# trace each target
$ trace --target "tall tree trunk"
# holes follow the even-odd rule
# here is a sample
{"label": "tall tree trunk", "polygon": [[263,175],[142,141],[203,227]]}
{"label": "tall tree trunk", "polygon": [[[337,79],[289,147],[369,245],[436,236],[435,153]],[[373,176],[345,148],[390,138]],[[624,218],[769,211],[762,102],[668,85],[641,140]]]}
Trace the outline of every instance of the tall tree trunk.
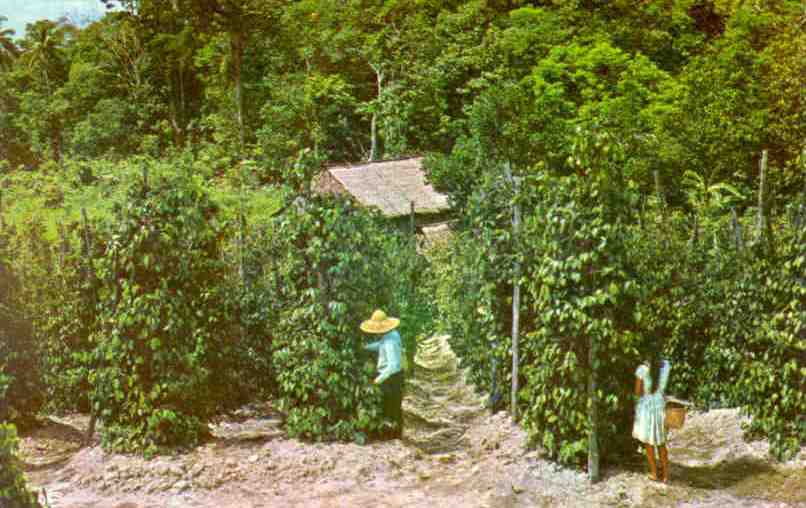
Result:
{"label": "tall tree trunk", "polygon": [[245,141],[245,130],[243,114],[243,100],[242,73],[243,57],[245,49],[245,35],[239,24],[241,23],[236,23],[236,25],[230,32],[230,46],[232,62],[232,76],[234,84],[234,91],[236,106],[236,113],[239,132],[239,145],[240,155],[243,156]]}
{"label": "tall tree trunk", "polygon": [[378,110],[383,89],[383,84],[384,76],[383,71],[380,65],[370,64],[376,75],[377,91],[376,107],[372,114],[371,123],[371,149],[369,159],[369,161],[375,161],[378,157],[378,140],[377,125],[379,113]]}
{"label": "tall tree trunk", "polygon": [[179,147],[183,146],[183,126],[181,118],[181,103],[182,85],[180,77],[179,62],[173,62],[171,66],[166,72],[166,77],[170,83],[171,91],[170,99],[168,104],[170,117],[169,119],[172,131],[173,142],[175,147]]}
{"label": "tall tree trunk", "polygon": [[61,131],[60,122],[56,122],[52,129],[51,134],[51,147],[52,155],[55,161],[61,163]]}
{"label": "tall tree trunk", "polygon": [[187,114],[185,106],[184,73],[183,71],[184,63],[180,62],[177,70],[178,72],[179,95],[178,120],[180,122],[181,132],[181,137],[180,142],[183,144],[180,146],[184,146],[185,140],[185,129],[187,125]]}

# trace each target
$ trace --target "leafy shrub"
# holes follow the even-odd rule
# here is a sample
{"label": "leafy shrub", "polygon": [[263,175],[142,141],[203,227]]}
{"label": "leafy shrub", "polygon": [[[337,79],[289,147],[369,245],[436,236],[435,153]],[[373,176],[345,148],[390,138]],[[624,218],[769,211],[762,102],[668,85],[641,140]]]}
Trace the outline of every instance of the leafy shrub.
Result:
{"label": "leafy shrub", "polygon": [[511,361],[508,333],[511,325],[511,302],[506,301],[511,292],[511,284],[494,278],[496,262],[502,254],[499,250],[505,248],[491,235],[477,236],[469,232],[459,232],[443,252],[432,252],[434,279],[434,298],[437,307],[439,327],[450,336],[449,342],[459,358],[461,366],[467,370],[468,377],[478,391],[490,391],[494,400],[505,401],[509,394],[508,372]]}
{"label": "leafy shrub", "polygon": [[359,324],[376,308],[389,309],[392,295],[391,278],[386,261],[384,243],[395,239],[380,226],[376,217],[339,198],[318,196],[308,199],[300,198],[291,203],[277,220],[265,249],[268,263],[263,270],[265,289],[273,292],[274,302],[267,310],[272,328],[272,361],[281,407],[287,414],[287,429],[291,435],[312,438],[359,439],[377,430],[380,424],[380,392],[371,382],[376,367],[362,348],[368,341],[360,335]]}
{"label": "leafy shrub", "polygon": [[129,204],[116,225],[109,232],[103,255],[94,263],[99,281],[98,325],[91,338],[94,345],[89,377],[92,404],[104,422],[104,441],[114,447],[151,450],[163,445],[197,442],[206,432],[205,421],[229,398],[227,378],[235,375],[231,359],[237,333],[232,321],[232,304],[227,294],[227,267],[221,256],[223,232],[216,219],[217,209],[204,192],[187,179],[179,177],[148,186],[144,181],[132,186],[129,192]]}
{"label": "leafy shrub", "polygon": [[[544,176],[536,172],[526,176],[524,191],[516,198],[527,212],[522,238],[510,238],[510,203],[506,188],[492,184],[483,175],[465,202],[465,228],[437,269],[439,313],[473,382],[485,389],[507,391],[510,379],[509,331],[514,252],[530,253],[521,257],[523,301],[521,312],[520,400],[523,404],[523,423],[531,439],[563,463],[580,463],[586,453],[590,430],[587,384],[591,370],[608,374],[596,376],[600,445],[606,458],[632,449],[633,372],[640,360],[661,353],[675,365],[667,391],[707,407],[741,407],[753,417],[748,427],[749,435],[769,438],[773,454],[782,458],[801,448],[804,434],[803,335],[803,239],[781,221],[773,228],[778,234],[771,244],[751,241],[749,247],[739,248],[724,214],[712,206],[694,231],[689,217],[679,210],[668,210],[653,198],[638,216],[631,194],[586,178]],[[597,346],[595,365],[588,360],[593,338]]]}
{"label": "leafy shrub", "polygon": [[11,271],[10,265],[2,258],[4,253],[0,252],[0,420],[13,420],[25,424],[39,411],[44,399],[44,392],[38,360],[38,353],[33,328],[24,311],[20,284],[17,278]]}
{"label": "leafy shrub", "polygon": [[400,317],[401,321],[399,328],[403,348],[408,360],[408,365],[412,368],[417,346],[417,341],[434,332],[436,324],[436,308],[433,294],[435,287],[431,263],[426,256],[417,251],[415,239],[407,234],[390,231],[391,236],[383,241],[383,258],[391,295],[386,312],[391,315]]}
{"label": "leafy shrub", "polygon": [[35,495],[28,490],[25,479],[16,454],[18,446],[16,430],[12,424],[0,423],[0,503],[5,508],[38,508],[40,505]]}
{"label": "leafy shrub", "polygon": [[589,397],[589,375],[595,377],[599,442],[606,455],[630,448],[630,433],[625,431],[631,422],[633,406],[632,375],[639,358],[639,352],[646,353],[653,345],[644,343],[640,335],[635,333],[633,309],[637,295],[637,286],[629,276],[625,246],[627,228],[606,208],[607,200],[598,186],[575,177],[557,179],[541,178],[535,182],[544,196],[526,221],[524,252],[534,252],[534,261],[526,266],[524,290],[533,320],[525,331],[522,360],[525,383],[518,399],[525,401],[524,424],[531,440],[540,444],[553,456],[566,463],[580,463],[587,454],[588,436],[593,429],[588,415]]}
{"label": "leafy shrub", "polygon": [[748,338],[742,349],[742,363],[736,386],[744,411],[752,417],[747,430],[751,436],[768,437],[772,453],[780,460],[795,455],[806,443],[806,346],[806,236],[802,230],[789,237],[784,237],[778,263],[771,265],[763,264],[769,274],[761,288],[771,305],[768,311],[754,316],[754,332]]}
{"label": "leafy shrub", "polygon": [[57,410],[76,410],[88,412],[90,407],[89,396],[90,392],[89,375],[94,362],[94,345],[90,339],[97,327],[96,312],[101,281],[95,276],[93,261],[99,258],[104,247],[90,225],[72,224],[62,231],[62,238],[58,247],[61,251],[58,262],[54,261],[51,272],[57,274],[43,304],[48,310],[37,324],[37,332],[45,351],[43,362],[49,409]]}

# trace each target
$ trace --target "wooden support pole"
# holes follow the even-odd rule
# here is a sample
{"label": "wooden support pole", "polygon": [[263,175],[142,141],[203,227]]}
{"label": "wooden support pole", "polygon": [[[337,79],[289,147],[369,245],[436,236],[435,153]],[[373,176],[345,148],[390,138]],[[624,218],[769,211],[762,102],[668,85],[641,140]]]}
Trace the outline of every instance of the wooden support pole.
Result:
{"label": "wooden support pole", "polygon": [[739,223],[736,211],[734,207],[731,207],[731,220],[734,237],[735,247],[737,251],[741,251],[743,249],[743,245],[741,227]]}
{"label": "wooden support pole", "polygon": [[246,287],[245,260],[245,224],[246,220],[242,205],[240,210],[238,223],[239,227],[238,236],[238,271],[240,280],[242,287]]}
{"label": "wooden support pole", "polygon": [[411,200],[410,205],[410,232],[413,240],[416,236],[416,229],[415,206],[415,202]]}
{"label": "wooden support pole", "polygon": [[64,227],[64,223],[59,223],[58,228],[58,232],[60,240],[59,261],[59,266],[60,272],[64,275],[65,266],[67,254],[67,241],[68,243],[66,232]]}
{"label": "wooden support pole", "polygon": [[82,254],[84,257],[85,265],[84,263],[85,268],[84,275],[88,280],[90,276],[90,266],[92,253],[91,248],[91,241],[90,228],[86,209],[82,207],[81,211],[82,221]]}
{"label": "wooden support pole", "polygon": [[143,179],[143,198],[144,196],[145,198],[148,193],[149,189],[149,173],[148,166],[144,164],[142,167]]}
{"label": "wooden support pole", "polygon": [[760,165],[760,174],[758,199],[757,226],[756,236],[758,240],[762,239],[764,235],[765,224],[766,220],[765,214],[766,184],[766,177],[768,157],[768,151],[763,149]]}
{"label": "wooden support pole", "polygon": [[[516,250],[515,255],[513,283],[512,314],[512,337],[511,335],[512,358],[511,412],[512,420],[517,421],[519,416],[517,402],[519,386],[519,324],[521,264]],[[515,197],[515,201],[512,212],[512,236],[516,246],[519,238],[521,223],[521,211],[520,204],[516,201],[519,195],[520,185],[519,179],[513,177],[511,165],[508,161],[505,167],[507,177],[512,184]]]}
{"label": "wooden support pole", "polygon": [[655,191],[659,206],[663,209],[665,203],[662,186],[658,170],[653,170],[654,183],[655,187]]}
{"label": "wooden support pole", "polygon": [[589,365],[588,388],[589,407],[588,412],[590,428],[588,458],[588,475],[590,483],[597,483],[600,479],[600,453],[598,443],[599,439],[598,424],[598,401],[596,371],[598,351],[598,344],[595,336],[591,333],[589,348]]}
{"label": "wooden support pole", "polygon": [[[89,228],[89,223],[86,209],[81,207],[82,227],[82,274],[88,283],[91,276],[92,271],[90,267],[92,256],[91,243],[90,245],[91,238]],[[90,401],[90,420],[85,438],[85,442],[89,445],[92,441],[95,432],[97,416],[97,413],[91,399]]]}

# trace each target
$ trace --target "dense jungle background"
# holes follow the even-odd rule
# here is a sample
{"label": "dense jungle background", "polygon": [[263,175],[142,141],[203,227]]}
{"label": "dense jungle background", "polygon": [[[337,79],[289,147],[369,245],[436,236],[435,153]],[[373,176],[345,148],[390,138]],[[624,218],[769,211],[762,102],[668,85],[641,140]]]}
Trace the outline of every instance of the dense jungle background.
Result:
{"label": "dense jungle background", "polygon": [[[744,435],[769,440],[771,454],[784,461],[806,444],[806,16],[802,2],[783,0],[506,1],[356,0],[123,0],[118,9],[88,23],[40,20],[16,34],[0,26],[0,416],[0,494],[34,506],[15,457],[16,429],[34,428],[42,414],[90,413],[106,449],[152,455],[206,441],[211,419],[257,399],[274,400],[290,437],[365,442],[380,430],[379,398],[357,326],[378,306],[399,317],[408,352],[433,333],[444,333],[479,392],[493,392],[492,408],[509,407],[512,382],[512,292],[521,289],[517,417],[531,444],[562,464],[584,468],[593,432],[606,464],[634,451],[630,438],[634,368],[644,357],[662,354],[675,364],[669,391],[705,409],[739,407],[749,418]],[[450,197],[455,219],[451,240],[435,249],[417,251],[407,233],[342,197],[317,194],[312,183],[326,165],[403,157],[423,154],[428,181]]]}

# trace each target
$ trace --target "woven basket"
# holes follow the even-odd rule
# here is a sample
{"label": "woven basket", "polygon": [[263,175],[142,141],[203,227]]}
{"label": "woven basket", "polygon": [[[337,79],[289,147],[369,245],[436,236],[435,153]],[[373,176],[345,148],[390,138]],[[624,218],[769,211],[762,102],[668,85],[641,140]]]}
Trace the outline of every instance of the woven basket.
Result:
{"label": "woven basket", "polygon": [[687,409],[684,405],[673,402],[667,402],[665,410],[665,425],[667,429],[679,429],[683,427],[685,421]]}

